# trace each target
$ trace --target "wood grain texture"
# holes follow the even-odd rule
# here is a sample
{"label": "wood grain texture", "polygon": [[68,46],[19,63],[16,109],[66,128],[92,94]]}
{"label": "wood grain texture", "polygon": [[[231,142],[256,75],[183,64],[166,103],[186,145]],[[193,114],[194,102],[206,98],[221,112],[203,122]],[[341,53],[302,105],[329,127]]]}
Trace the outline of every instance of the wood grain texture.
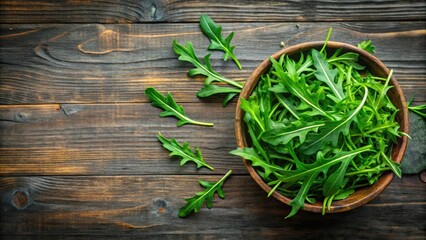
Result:
{"label": "wood grain texture", "polygon": [[[182,199],[192,196],[195,192],[201,190],[196,180],[217,181],[223,172],[215,176],[179,176],[175,175],[98,177],[0,177],[1,210],[0,232],[3,236],[24,237],[37,236],[50,239],[63,236],[85,239],[104,236],[108,239],[124,234],[128,237],[154,237],[172,239],[224,238],[229,239],[275,239],[280,237],[308,239],[339,238],[364,239],[370,237],[373,232],[376,237],[388,239],[418,239],[424,232],[424,223],[419,221],[426,213],[425,186],[416,175],[394,180],[385,192],[372,202],[362,207],[346,213],[325,215],[304,212],[284,221],[284,217],[291,209],[272,198],[267,198],[262,190],[247,176],[232,175],[225,184],[226,199],[222,200],[218,198],[214,200],[212,209],[202,208],[200,212],[185,219],[177,218],[177,211],[185,203]],[[30,203],[23,209],[18,210],[12,201],[17,191],[27,194]],[[308,225],[309,231],[304,231]]]}
{"label": "wood grain texture", "polygon": [[[149,86],[157,87],[161,91],[173,90],[174,95],[183,102],[199,102],[195,94],[203,84],[203,78],[188,78],[186,73],[191,67],[190,63],[179,62],[171,48],[172,39],[178,39],[182,43],[189,41],[193,42],[200,56],[204,56],[209,42],[201,33],[197,24],[161,24],[109,25],[91,24],[87,25],[1,25],[0,86],[0,104],[80,103],[143,102],[147,101],[142,91]],[[227,77],[243,82],[261,61],[270,55],[280,50],[280,41],[288,46],[303,42],[324,39],[329,27],[333,26],[332,40],[356,44],[362,40],[371,39],[377,47],[377,55],[394,73],[408,99],[414,93],[419,101],[426,101],[426,35],[425,22],[389,22],[385,25],[381,22],[348,23],[248,23],[224,24],[224,32],[235,31],[233,43],[237,45],[235,51],[244,68],[239,72],[232,62],[222,62],[220,53],[214,52],[212,59],[215,70]],[[221,98],[213,98],[213,102],[219,102]]]}
{"label": "wood grain texture", "polygon": [[4,0],[0,8],[0,21],[4,23],[128,23],[151,22],[191,22],[198,21],[200,13],[206,13],[219,21],[238,22],[261,21],[355,21],[362,19],[364,21],[415,20],[424,20],[426,13],[426,2],[419,0],[401,1],[403,0],[393,1],[388,0],[382,1],[317,1],[305,1],[301,0],[287,1],[282,0],[278,1],[269,0],[265,1],[248,0],[244,1],[236,1],[222,0],[216,1],[188,0],[183,1],[165,0],[147,0],[143,1],[133,0],[105,1],[85,0],[59,1],[41,0],[37,1],[23,0],[16,1]]}
{"label": "wood grain texture", "polygon": [[[198,27],[199,15],[205,13],[222,24],[224,33],[235,31],[233,42],[236,46],[235,52],[243,65],[240,72],[232,62],[222,62],[222,53],[214,52],[211,59],[215,70],[242,83],[262,60],[281,49],[281,42],[287,46],[303,42],[324,39],[330,26],[333,30],[332,40],[354,44],[370,38],[377,47],[377,55],[394,73],[408,99],[415,93],[415,105],[426,102],[426,2],[421,0],[325,1],[267,1],[135,0],[69,0],[65,1],[43,0],[6,0],[0,2],[0,239],[173,239],[425,239],[426,184],[415,174],[394,180],[378,198],[362,207],[349,212],[323,216],[302,211],[291,219],[283,220],[291,209],[273,198],[266,198],[265,193],[248,175],[240,158],[227,154],[237,146],[234,139],[235,100],[226,108],[220,107],[221,97],[199,99],[194,95],[203,85],[203,78],[188,78],[186,72],[191,68],[190,64],[178,61],[171,48],[173,39],[193,42],[199,56],[204,56],[209,43]],[[143,90],[151,85],[163,92],[169,91],[194,119],[215,122],[214,128],[187,125],[177,128],[175,118],[159,118],[161,110],[150,106]],[[202,189],[197,182],[201,179],[211,181],[219,180],[231,168],[234,173],[225,183],[226,200],[215,198],[212,209],[201,208],[201,212],[186,219],[177,218],[177,212],[186,199]],[[169,152],[161,147],[155,135],[160,131],[167,137],[173,137],[200,147],[204,157],[216,170],[195,170],[194,163],[179,167],[179,161],[168,156]]]}
{"label": "wood grain texture", "polygon": [[[215,126],[211,128],[191,125],[176,127],[177,120],[171,117],[167,118],[160,118],[159,114],[162,110],[145,103],[143,104],[94,104],[82,105],[74,104],[52,105],[40,105],[0,106],[0,175],[96,175],[139,174],[195,174],[195,164],[189,164],[179,168],[179,158],[170,158],[167,150],[163,149],[157,138],[158,131],[168,138],[175,138],[181,143],[185,141],[189,142],[192,147],[198,146],[201,150],[206,161],[218,171],[233,168],[235,173],[246,173],[240,158],[231,155],[227,153],[236,148],[234,137],[234,114],[235,104],[231,104],[227,108],[223,108],[217,103],[183,104],[188,115],[197,120],[213,122]],[[201,169],[200,173],[213,174],[209,169]]]}

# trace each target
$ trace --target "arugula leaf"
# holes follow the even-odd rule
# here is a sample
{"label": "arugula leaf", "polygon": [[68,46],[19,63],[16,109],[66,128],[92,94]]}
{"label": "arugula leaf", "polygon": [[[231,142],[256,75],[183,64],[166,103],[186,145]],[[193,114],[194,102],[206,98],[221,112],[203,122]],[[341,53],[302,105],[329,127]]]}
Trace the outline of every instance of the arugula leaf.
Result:
{"label": "arugula leaf", "polygon": [[385,154],[384,149],[384,147],[386,146],[382,145],[383,146],[380,153],[383,158],[388,166],[389,166],[395,175],[400,178],[402,177],[402,172],[399,163],[393,161]]}
{"label": "arugula leaf", "polygon": [[284,126],[279,128],[275,128],[264,132],[262,135],[262,139],[266,142],[270,144],[275,146],[279,144],[286,144],[294,138],[298,137],[301,144],[304,142],[308,133],[312,131],[316,132],[319,128],[324,126],[326,124],[322,122],[306,122],[296,121],[292,125],[288,126]]}
{"label": "arugula leaf", "polygon": [[[215,94],[228,93],[223,103],[224,106],[238,93],[242,90],[243,84],[230,79],[224,77],[218,73],[213,70],[210,60],[210,54],[207,54],[204,58],[204,65],[201,61],[197,56],[194,50],[193,46],[191,42],[187,42],[186,47],[178,43],[176,39],[173,42],[173,49],[176,54],[179,55],[179,60],[189,62],[195,67],[187,72],[189,76],[202,75],[206,77],[205,81],[205,85],[197,94],[198,97],[205,97],[210,96]],[[229,88],[218,90],[219,87],[212,91],[212,82],[221,82],[225,83],[229,85],[234,88]],[[206,91],[210,93],[206,95]],[[234,89],[232,91],[229,89]]]}
{"label": "arugula leaf", "polygon": [[317,79],[327,84],[327,85],[333,92],[338,99],[341,100],[345,97],[343,92],[342,83],[342,82],[335,83],[335,81],[334,80],[337,74],[338,70],[336,69],[330,69],[327,62],[323,59],[321,53],[314,49],[312,51],[312,55],[314,63],[314,65],[317,70],[314,75],[318,78]]}
{"label": "arugula leaf", "polygon": [[177,156],[182,158],[180,162],[180,166],[184,165],[185,164],[190,161],[196,163],[197,169],[202,168],[200,167],[205,167],[211,170],[214,170],[214,168],[207,164],[203,158],[202,154],[198,147],[195,147],[195,153],[192,151],[190,146],[188,142],[184,142],[183,145],[179,144],[174,138],[169,139],[164,137],[161,133],[158,133],[157,137],[160,142],[162,142],[164,148],[165,148],[170,151],[170,156]]}
{"label": "arugula leaf", "polygon": [[313,94],[308,91],[304,86],[305,83],[302,77],[300,83],[293,80],[284,70],[281,64],[271,57],[270,60],[275,71],[271,72],[277,77],[287,90],[288,90],[294,95],[298,97],[302,102],[308,106],[313,109],[314,113],[316,113],[327,117],[333,119],[319,106],[318,101]]}
{"label": "arugula leaf", "polygon": [[211,85],[206,85],[197,92],[197,96],[200,97],[208,97],[216,94],[220,94],[227,93],[227,95],[225,99],[223,100],[222,105],[224,108],[230,100],[236,95],[240,93],[241,91],[240,89],[225,87],[215,85],[209,84]]}
{"label": "arugula leaf", "polygon": [[[278,180],[284,183],[287,182],[294,183],[299,181],[303,183],[296,196],[290,203],[289,205],[292,206],[292,210],[286,218],[293,216],[298,210],[304,206],[304,201],[311,186],[313,182],[317,177],[321,173],[326,173],[333,166],[337,164],[343,164],[346,166],[350,160],[359,154],[366,151],[370,150],[372,146],[366,146],[350,152],[343,151],[336,154],[333,158],[329,159],[324,158],[322,151],[318,152],[317,157],[315,162],[311,164],[304,164],[299,162],[300,167],[298,169],[285,172]],[[323,188],[328,193],[332,193],[335,188],[339,188],[341,187],[334,182],[340,181],[346,171],[346,167],[342,167],[335,170],[335,175],[330,181],[326,181]]]}
{"label": "arugula leaf", "polygon": [[209,182],[201,180],[199,182],[201,186],[205,188],[203,191],[196,193],[194,197],[188,198],[184,200],[188,203],[179,209],[178,216],[182,218],[186,217],[193,212],[197,213],[200,209],[205,201],[206,203],[206,207],[210,209],[212,207],[214,194],[217,193],[219,197],[223,199],[225,195],[223,188],[223,185],[225,181],[232,172],[230,169],[219,181],[215,182]]}
{"label": "arugula leaf", "polygon": [[246,112],[246,116],[248,113],[252,119],[257,123],[258,127],[260,127],[264,132],[265,128],[266,130],[265,125],[260,114],[259,104],[255,101],[247,101],[246,99],[242,98],[240,100],[240,107]]}
{"label": "arugula leaf", "polygon": [[364,105],[368,96],[368,88],[364,86],[365,93],[363,98],[361,102],[357,108],[349,113],[347,116],[338,121],[331,122],[320,128],[320,133],[312,134],[310,138],[306,141],[304,145],[301,146],[301,150],[303,150],[305,154],[310,155],[315,153],[324,147],[327,143],[331,142],[333,146],[337,146],[338,138],[341,131],[344,135],[348,135],[349,131],[350,124],[354,118]]}
{"label": "arugula leaf", "polygon": [[207,85],[214,81],[220,82],[224,82],[228,84],[238,88],[242,88],[243,84],[234,81],[226,78],[222,76],[213,70],[210,61],[210,54],[206,55],[204,59],[205,64],[202,63],[198,57],[197,57],[191,42],[186,42],[186,47],[178,43],[176,39],[173,42],[173,49],[176,54],[179,55],[179,60],[189,62],[193,64],[195,68],[190,70],[188,73],[189,76],[202,75],[207,77],[205,84]]}
{"label": "arugula leaf", "polygon": [[407,108],[411,111],[417,114],[422,117],[422,118],[426,120],[426,104],[425,104],[414,106],[412,104],[414,98],[415,97],[411,98],[409,102],[407,102]]}
{"label": "arugula leaf", "polygon": [[187,124],[191,124],[211,127],[215,124],[211,123],[202,122],[193,120],[187,116],[184,110],[183,106],[177,104],[174,99],[170,92],[168,92],[165,97],[154,88],[149,87],[145,89],[145,93],[152,103],[152,106],[160,108],[166,111],[160,112],[160,117],[164,117],[173,116],[179,119],[177,126],[181,126]]}
{"label": "arugula leaf", "polygon": [[357,47],[366,51],[372,54],[376,53],[375,52],[375,46],[373,45],[371,40],[367,40],[369,41],[363,41],[359,43],[358,43]]}
{"label": "arugula leaf", "polygon": [[208,37],[211,42],[208,48],[210,50],[221,50],[225,52],[224,57],[224,61],[227,61],[228,58],[231,58],[236,64],[240,70],[243,69],[241,65],[233,52],[235,46],[231,46],[231,41],[234,35],[234,32],[232,32],[223,40],[222,33],[222,27],[218,25],[207,15],[202,15],[200,18],[200,28],[204,34]]}
{"label": "arugula leaf", "polygon": [[289,218],[293,216],[297,213],[300,208],[304,209],[304,204],[305,200],[307,197],[308,192],[312,185],[315,179],[318,175],[321,172],[318,172],[313,174],[306,179],[305,180],[302,185],[296,196],[288,205],[292,207],[291,212],[284,218]]}
{"label": "arugula leaf", "polygon": [[262,167],[264,170],[265,177],[267,177],[273,172],[280,172],[285,171],[284,169],[278,166],[269,164],[263,160],[262,159],[256,152],[253,148],[249,148],[245,147],[247,148],[239,148],[231,151],[230,154],[242,157],[243,158],[252,162],[252,166],[257,167]]}

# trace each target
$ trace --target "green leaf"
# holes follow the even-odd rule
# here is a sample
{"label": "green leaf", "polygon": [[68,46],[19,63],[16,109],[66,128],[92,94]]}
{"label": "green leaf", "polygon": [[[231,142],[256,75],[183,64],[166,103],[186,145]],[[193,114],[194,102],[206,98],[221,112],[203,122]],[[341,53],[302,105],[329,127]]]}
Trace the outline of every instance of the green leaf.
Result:
{"label": "green leaf", "polygon": [[205,55],[204,60],[205,64],[203,64],[197,56],[194,50],[193,46],[191,42],[186,42],[186,47],[178,43],[176,39],[173,42],[173,49],[176,54],[179,55],[179,60],[188,62],[192,63],[195,68],[190,70],[188,73],[189,76],[201,75],[206,76],[206,85],[214,81],[223,82],[238,88],[242,88],[242,84],[226,78],[222,76],[213,70],[209,59],[211,54]]}
{"label": "green leaf", "polygon": [[[280,178],[276,181],[280,181],[284,183],[291,183],[302,182],[302,185],[298,191],[298,193],[295,198],[291,201],[289,205],[292,206],[292,210],[286,218],[290,217],[297,213],[299,209],[304,207],[304,201],[311,186],[313,182],[317,177],[321,173],[327,173],[328,169],[333,166],[337,164],[341,164],[344,162],[349,161],[354,157],[361,153],[369,150],[372,146],[367,146],[348,152],[343,151],[338,153],[333,157],[329,159],[325,159],[322,152],[318,152],[317,157],[315,162],[311,164],[304,164],[300,162],[297,169],[284,172]],[[340,171],[343,171],[347,169],[341,168]],[[328,184],[334,183],[334,181],[330,181]],[[332,185],[330,189],[334,187]]]}
{"label": "green leaf", "polygon": [[349,113],[348,115],[340,120],[336,121],[326,122],[326,126],[320,127],[320,132],[315,134],[311,134],[310,138],[300,147],[304,154],[310,155],[315,153],[324,147],[327,143],[331,142],[333,146],[336,146],[339,138],[339,135],[342,131],[344,135],[348,135],[350,124],[354,118],[364,105],[368,96],[368,88],[364,86],[365,93],[363,98],[361,102],[357,108]]}
{"label": "green leaf", "polygon": [[319,173],[319,172],[315,174],[312,174],[309,178],[304,181],[301,187],[296,196],[289,204],[292,208],[290,213],[285,217],[286,219],[291,217],[295,215],[301,207],[303,210],[304,206],[304,203],[307,196],[309,190],[313,183],[313,182]]}
{"label": "green leaf", "polygon": [[412,105],[413,99],[415,98],[412,98],[408,103],[407,101],[407,106],[409,110],[417,114],[423,118],[425,121],[426,119],[426,104],[416,105],[417,106]]}
{"label": "green leaf", "polygon": [[145,93],[152,103],[152,106],[164,109],[164,111],[160,113],[160,117],[164,117],[173,116],[179,119],[177,126],[181,126],[187,124],[191,124],[205,126],[209,126],[211,127],[215,124],[211,123],[202,122],[193,120],[187,116],[184,110],[183,106],[177,104],[174,99],[170,92],[168,92],[165,97],[154,88],[150,87],[145,89]]}
{"label": "green leaf", "polygon": [[[287,90],[300,99],[303,103],[312,108],[315,113],[325,116],[333,120],[333,118],[328,115],[319,105],[318,101],[313,94],[309,92],[305,86],[305,82],[303,81],[299,82],[295,82],[284,70],[281,64],[271,57],[270,60],[272,63],[274,69],[275,70],[271,72],[277,77]],[[300,79],[303,80],[303,78]]]}
{"label": "green leaf", "polygon": [[269,164],[262,159],[253,148],[249,148],[245,147],[247,148],[239,148],[231,151],[230,154],[234,155],[239,156],[247,160],[251,161],[253,167],[260,167],[264,169],[265,178],[266,177],[267,177],[273,172],[281,172],[285,171],[284,169],[278,166]]}
{"label": "green leaf", "polygon": [[323,187],[323,194],[326,198],[327,197],[331,196],[338,192],[341,189],[348,166],[350,162],[355,156],[354,154],[353,156],[346,158],[344,162],[343,160],[342,162],[337,170],[330,175],[326,180]]}
{"label": "green leaf", "polygon": [[341,64],[342,63],[352,67],[357,70],[361,70],[365,69],[365,66],[360,65],[358,62],[359,54],[352,52],[348,52],[343,54],[342,55],[331,58],[330,58],[326,61],[330,64],[335,64],[338,68],[340,63]]}
{"label": "green leaf", "polygon": [[343,93],[342,82],[335,83],[335,81],[334,80],[337,74],[338,70],[336,69],[330,69],[329,66],[328,62],[323,59],[321,53],[314,49],[312,51],[312,55],[314,63],[314,65],[317,70],[314,75],[318,78],[317,79],[327,84],[327,85],[332,91],[339,100],[341,100],[345,97],[344,93]]}
{"label": "green leaf", "polygon": [[366,51],[372,54],[376,53],[375,52],[375,46],[373,45],[371,40],[367,40],[369,41],[363,41],[359,43],[358,43],[357,47]]}
{"label": "green leaf", "polygon": [[382,150],[381,153],[381,154],[384,159],[386,163],[391,169],[394,174],[400,178],[402,177],[402,172],[400,166],[401,165],[396,162],[392,161]]}
{"label": "green leaf", "polygon": [[263,131],[265,131],[265,125],[263,121],[260,113],[259,104],[255,101],[247,101],[246,99],[242,98],[240,100],[240,106],[245,112],[251,116],[251,117],[258,125],[262,130]]}
{"label": "green leaf", "polygon": [[225,87],[214,85],[206,85],[197,92],[197,96],[200,97],[208,97],[216,94],[231,93],[240,93],[240,89]]}
{"label": "green leaf", "polygon": [[225,107],[231,99],[242,91],[240,89],[225,87],[224,87],[211,84],[210,85],[206,85],[197,92],[197,96],[203,98],[203,97],[207,97],[218,94],[222,94],[227,93],[222,103],[222,106]]}
{"label": "green leaf", "polygon": [[286,144],[294,138],[298,137],[301,144],[304,142],[308,133],[312,131],[317,132],[319,127],[326,125],[322,122],[304,122],[298,121],[293,123],[289,126],[284,126],[279,128],[275,128],[264,132],[262,135],[262,139],[266,142],[275,146],[282,144]]}
{"label": "green leaf", "polygon": [[161,133],[158,133],[158,140],[162,143],[164,148],[170,151],[170,156],[177,156],[182,158],[180,162],[180,166],[184,165],[185,164],[190,161],[196,163],[197,169],[202,168],[200,167],[205,167],[211,170],[214,170],[214,168],[207,164],[203,158],[202,154],[198,147],[195,147],[195,152],[192,151],[190,146],[188,142],[184,142],[182,146],[177,140],[173,138],[169,139],[164,137]]}
{"label": "green leaf", "polygon": [[234,32],[232,32],[224,39],[222,35],[222,27],[218,25],[207,15],[202,15],[200,18],[200,28],[204,34],[208,37],[210,41],[209,50],[220,50],[224,52],[224,58],[225,62],[229,57],[235,62],[239,69],[242,69],[242,67],[235,55],[233,51],[236,46],[231,46],[231,41],[234,35]]}
{"label": "green leaf", "polygon": [[222,107],[226,107],[227,105],[233,98],[234,97],[240,93],[236,93],[232,92],[230,93],[228,93],[225,97],[222,102]]}
{"label": "green leaf", "polygon": [[196,213],[200,210],[204,202],[206,202],[206,207],[210,209],[213,204],[213,199],[216,192],[219,197],[223,199],[225,195],[223,188],[223,185],[225,181],[232,172],[230,169],[219,181],[215,182],[199,181],[200,185],[205,188],[203,191],[196,193],[194,197],[185,199],[186,205],[180,208],[178,212],[178,216],[182,218],[186,217],[193,212]]}
{"label": "green leaf", "polygon": [[[243,84],[230,79],[224,77],[218,73],[213,70],[210,60],[210,53],[204,57],[204,65],[198,57],[197,57],[191,42],[187,42],[186,47],[178,43],[176,39],[173,42],[173,49],[176,54],[179,55],[179,60],[189,62],[196,68],[194,68],[188,71],[188,75],[191,76],[202,75],[206,77],[205,82],[205,87],[200,90],[197,95],[199,97],[205,97],[210,96],[216,94],[224,93],[225,90],[229,93],[223,102],[223,107],[235,96],[242,90]],[[235,88],[235,90],[230,91],[231,88],[224,88],[219,91],[216,87],[215,90],[216,92],[212,91],[214,87],[207,87],[210,86],[216,86],[212,84],[214,82],[222,82],[227,84]]]}

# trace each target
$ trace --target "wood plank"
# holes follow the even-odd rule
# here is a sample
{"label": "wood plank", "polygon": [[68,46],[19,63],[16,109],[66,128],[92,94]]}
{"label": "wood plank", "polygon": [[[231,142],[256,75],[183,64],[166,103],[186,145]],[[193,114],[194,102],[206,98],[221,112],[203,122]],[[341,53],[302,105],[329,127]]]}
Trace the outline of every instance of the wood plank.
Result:
{"label": "wood plank", "polygon": [[[208,41],[201,33],[197,24],[172,24],[99,25],[1,25],[0,86],[0,104],[69,103],[148,102],[143,93],[145,87],[152,86],[157,87],[161,91],[171,90],[183,102],[199,102],[195,94],[203,85],[203,78],[188,78],[186,73],[192,66],[188,63],[178,61],[171,48],[172,39],[178,39],[182,44],[186,41],[192,41],[201,57],[205,55]],[[426,101],[426,31],[424,22],[387,22],[384,27],[382,22],[362,23],[298,23],[266,23],[224,24],[224,32],[235,31],[234,42],[237,46],[236,53],[245,68],[239,72],[232,62],[222,62],[222,53],[214,52],[212,59],[214,68],[225,76],[243,82],[261,61],[274,52],[280,50],[280,42],[284,42],[287,46],[314,40],[324,40],[329,27],[334,27],[332,40],[355,44],[363,40],[372,39],[377,48],[377,55],[395,74],[407,96],[416,95],[419,101]],[[211,101],[220,102],[220,97]]]}
{"label": "wood plank", "polygon": [[[0,231],[2,235],[27,239],[32,236],[40,236],[50,239],[64,236],[85,239],[98,236],[145,237],[162,237],[177,239],[201,238],[252,239],[273,239],[284,236],[288,238],[340,238],[363,239],[370,237],[373,232],[375,237],[389,239],[419,239],[425,236],[424,219],[426,208],[425,184],[416,176],[405,176],[401,179],[395,179],[385,191],[372,202],[350,212],[322,216],[302,211],[292,218],[284,220],[289,211],[288,207],[274,199],[267,199],[264,193],[249,176],[232,175],[225,184],[226,199],[214,199],[212,209],[202,208],[200,212],[185,219],[177,218],[177,211],[185,203],[183,199],[189,197],[202,188],[198,186],[197,180],[217,181],[221,176],[194,176],[159,175],[155,176],[81,177],[0,177],[1,214]],[[302,231],[308,226],[310,232]]]}
{"label": "wood plank", "polygon": [[200,13],[205,13],[219,21],[228,21],[232,22],[239,21],[320,21],[358,21],[419,20],[424,20],[426,13],[426,5],[424,1],[418,0],[404,1],[400,0],[396,1],[330,1],[300,1],[275,1],[271,0],[261,1],[252,0],[243,2],[222,0],[214,1],[188,0],[184,1],[161,0],[141,1],[134,0],[104,1],[87,0],[83,1],[56,1],[40,0],[35,2],[28,0],[12,1],[2,1],[0,8],[0,21],[6,23],[127,23],[150,22],[191,22],[198,21]]}
{"label": "wood plank", "polygon": [[[176,127],[177,120],[173,118],[159,118],[161,110],[146,103],[143,104],[97,104],[81,105],[75,104],[53,105],[10,105],[0,106],[0,175],[106,175],[129,174],[175,174],[179,173],[196,174],[195,165],[190,163],[180,168],[178,158],[170,158],[167,150],[163,149],[157,138],[157,133],[161,132],[167,138],[175,138],[181,143],[185,141],[189,142],[192,147],[198,146],[201,150],[206,161],[219,171],[231,168],[238,174],[246,171],[239,157],[231,156],[228,152],[236,148],[234,137],[234,118],[235,104],[231,104],[228,108],[223,108],[217,103],[183,104],[188,115],[195,119],[215,123],[214,128],[189,125]],[[213,174],[209,169],[201,169],[201,173]]]}

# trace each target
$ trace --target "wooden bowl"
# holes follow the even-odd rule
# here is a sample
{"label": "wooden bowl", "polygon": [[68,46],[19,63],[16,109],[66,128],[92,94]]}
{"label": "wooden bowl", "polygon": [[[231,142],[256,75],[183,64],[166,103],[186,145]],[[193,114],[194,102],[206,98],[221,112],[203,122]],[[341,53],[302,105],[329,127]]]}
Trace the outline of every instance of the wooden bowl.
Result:
{"label": "wooden bowl", "polygon": [[[346,199],[333,202],[330,209],[327,213],[334,213],[347,211],[360,206],[370,201],[380,194],[389,184],[393,180],[394,174],[390,171],[384,173],[375,184],[368,187],[362,188],[356,191]],[[380,77],[387,78],[390,71],[380,60],[371,54],[354,46],[345,43],[328,41],[327,50],[332,50],[342,48],[344,52],[351,51],[359,54],[359,60],[364,65],[375,75]],[[388,91],[388,95],[395,107],[399,109],[396,118],[400,125],[400,130],[408,134],[408,111],[403,93],[396,79],[393,75],[389,83],[395,87]],[[267,58],[256,68],[245,84],[240,95],[240,98],[248,99],[256,86],[261,75],[265,73],[270,69],[271,65],[269,58]],[[238,147],[243,148],[248,146],[246,137],[249,136],[245,129],[244,112],[240,107],[241,100],[237,102],[235,123],[236,131],[236,138]],[[309,42],[300,44],[286,48],[272,55],[273,59],[278,59],[283,53],[290,56],[300,52],[307,51],[312,48],[320,50],[324,43],[322,40],[317,42]],[[397,143],[392,152],[392,159],[400,164],[405,152],[408,140],[406,136],[399,138]],[[253,179],[268,193],[272,188],[257,174],[255,169],[251,166],[251,162],[243,159],[244,164]],[[322,212],[322,202],[317,202],[313,204],[306,203],[303,210],[314,212]],[[289,204],[292,199],[285,196],[276,191],[271,195],[285,204]]]}

